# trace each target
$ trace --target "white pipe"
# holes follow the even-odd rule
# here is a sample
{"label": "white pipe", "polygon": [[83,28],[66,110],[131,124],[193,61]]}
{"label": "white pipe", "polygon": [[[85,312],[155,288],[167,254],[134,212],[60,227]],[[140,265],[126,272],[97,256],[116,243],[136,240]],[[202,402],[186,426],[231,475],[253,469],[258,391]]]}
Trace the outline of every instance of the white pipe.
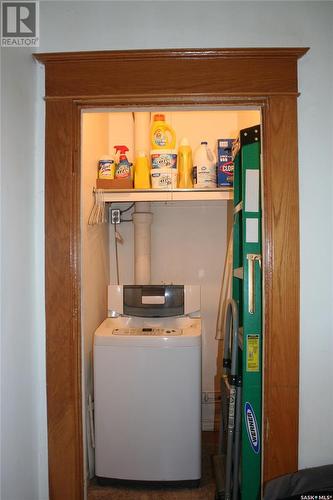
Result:
{"label": "white pipe", "polygon": [[150,139],[149,135],[150,125],[151,115],[150,117],[150,112],[134,112],[134,139],[135,157],[137,157],[139,151],[144,151],[148,156],[150,148]]}
{"label": "white pipe", "polygon": [[150,203],[141,202],[136,204],[136,209],[132,216],[134,227],[134,272],[135,284],[140,285],[145,285],[150,284],[151,262],[151,224],[153,219],[153,215],[150,211]]}
{"label": "white pipe", "polygon": [[135,207],[135,213],[150,213],[151,207],[151,203],[149,202],[136,202]]}

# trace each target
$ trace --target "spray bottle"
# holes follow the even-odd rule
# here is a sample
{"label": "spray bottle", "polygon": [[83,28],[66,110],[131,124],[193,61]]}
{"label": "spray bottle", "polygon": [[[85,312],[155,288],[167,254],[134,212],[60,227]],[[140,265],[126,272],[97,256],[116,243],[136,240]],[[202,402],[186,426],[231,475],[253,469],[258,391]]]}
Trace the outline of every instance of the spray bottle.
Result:
{"label": "spray bottle", "polygon": [[119,151],[119,162],[117,162],[115,173],[115,178],[123,179],[132,177],[131,176],[131,168],[132,164],[128,161],[126,154],[128,150],[127,146],[123,145],[116,145],[114,147],[116,151],[116,157]]}

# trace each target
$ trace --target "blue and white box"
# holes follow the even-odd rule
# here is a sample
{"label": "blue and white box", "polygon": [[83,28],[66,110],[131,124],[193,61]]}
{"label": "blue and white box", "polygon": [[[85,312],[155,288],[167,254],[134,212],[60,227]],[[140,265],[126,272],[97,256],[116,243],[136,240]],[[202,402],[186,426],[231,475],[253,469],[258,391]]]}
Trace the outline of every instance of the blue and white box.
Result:
{"label": "blue and white box", "polygon": [[218,139],[217,144],[218,145],[217,152],[218,159],[217,164],[217,187],[233,187],[234,171],[234,164],[232,154],[232,150],[234,139],[230,138],[226,139]]}

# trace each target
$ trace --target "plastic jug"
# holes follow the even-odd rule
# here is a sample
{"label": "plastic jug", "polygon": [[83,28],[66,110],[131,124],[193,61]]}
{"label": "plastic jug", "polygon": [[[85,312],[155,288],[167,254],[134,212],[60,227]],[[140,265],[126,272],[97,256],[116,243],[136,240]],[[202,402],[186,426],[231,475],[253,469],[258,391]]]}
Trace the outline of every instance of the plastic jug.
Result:
{"label": "plastic jug", "polygon": [[134,177],[134,189],[150,189],[151,185],[150,184],[150,167],[148,159],[146,153],[143,151],[139,151],[136,160],[135,158]]}
{"label": "plastic jug", "polygon": [[171,126],[165,121],[165,114],[155,114],[153,120],[150,133],[151,139],[151,149],[174,149],[176,144],[176,136],[175,132]]}
{"label": "plastic jug", "polygon": [[192,150],[186,137],[181,140],[178,151],[178,188],[188,189],[193,188],[193,171]]}
{"label": "plastic jug", "polygon": [[207,141],[202,141],[200,145],[196,150],[194,154],[193,170],[193,174],[194,188],[216,188],[217,183],[216,170],[216,158],[214,154],[209,148]]}

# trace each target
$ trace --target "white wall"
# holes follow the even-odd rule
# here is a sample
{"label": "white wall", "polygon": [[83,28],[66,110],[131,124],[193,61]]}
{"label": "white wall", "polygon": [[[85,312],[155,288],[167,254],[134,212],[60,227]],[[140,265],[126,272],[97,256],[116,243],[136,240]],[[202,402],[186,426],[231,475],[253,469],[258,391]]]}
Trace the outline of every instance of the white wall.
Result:
{"label": "white wall", "polygon": [[43,92],[39,85],[40,73],[32,62],[30,50],[9,50],[1,49],[1,189],[1,294],[1,490],[0,497],[4,500],[34,500],[47,498],[47,465],[45,361],[43,269],[44,265],[43,246],[44,237],[43,230],[43,172],[40,167],[37,174],[36,162],[41,162],[43,147],[41,139],[44,130],[43,101],[36,98]]}
{"label": "white wall", "polygon": [[83,359],[84,386],[83,403],[83,415],[86,425],[87,447],[88,451],[87,458],[87,468],[92,476],[94,468],[94,455],[91,445],[89,429],[88,396],[93,396],[93,377],[92,373],[93,367],[92,360],[93,334],[96,329],[107,316],[107,286],[109,282],[109,257],[108,228],[106,224],[100,225],[87,225],[94,202],[92,191],[96,183],[98,161],[103,155],[108,154],[109,143],[108,138],[108,129],[109,121],[106,113],[96,113],[86,112],[82,114],[81,191],[82,216],[81,220],[82,248],[82,315]]}
{"label": "white wall", "polygon": [[[152,241],[152,283],[197,284],[201,286],[202,344],[202,392],[219,392],[219,384],[216,385],[218,343],[215,339],[215,333],[218,303],[225,255],[227,246],[227,202],[179,202],[154,204],[153,210]],[[214,430],[215,408],[214,404],[206,402],[202,406],[202,424],[204,430]]]}
{"label": "white wall", "polygon": [[[320,1],[270,2],[137,2],[42,2],[40,22],[41,34],[40,51],[186,47],[308,46],[312,49],[299,63],[299,136],[301,227],[301,331],[300,467],[331,462],[333,453],[333,438],[329,428],[333,418],[333,400],[331,382],[333,377],[332,292],[332,120],[333,114],[332,97],[333,3]],[[1,109],[6,128],[3,132],[5,150],[2,154],[3,175],[2,228],[2,284],[6,286],[6,296],[3,300],[4,315],[2,321],[3,390],[12,400],[2,408],[3,441],[2,451],[7,457],[2,469],[6,478],[2,487],[3,500],[43,499],[47,497],[45,462],[46,447],[43,397],[45,385],[43,349],[44,341],[43,316],[40,306],[40,281],[33,279],[41,266],[43,251],[40,186],[37,180],[42,179],[43,165],[38,159],[33,128],[36,123],[36,100],[40,101],[36,88],[37,68],[28,50],[17,48],[5,48],[1,64],[6,85],[1,100],[8,103]],[[42,147],[42,133],[36,142]]]}

